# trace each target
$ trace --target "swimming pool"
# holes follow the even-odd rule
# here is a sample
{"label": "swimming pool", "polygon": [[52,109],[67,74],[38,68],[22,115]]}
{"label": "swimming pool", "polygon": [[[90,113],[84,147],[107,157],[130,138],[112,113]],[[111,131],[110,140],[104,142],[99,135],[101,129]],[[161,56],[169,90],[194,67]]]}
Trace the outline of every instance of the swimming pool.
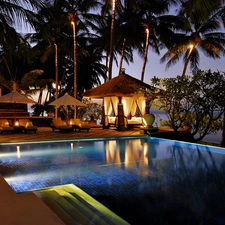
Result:
{"label": "swimming pool", "polygon": [[[225,222],[224,212],[225,202],[225,149],[219,148],[149,137],[134,137],[128,138],[66,141],[34,143],[0,144],[0,155],[1,165],[12,167],[15,172],[3,175],[15,192],[21,192],[51,186],[73,183],[108,206],[116,213],[132,224],[142,224],[146,223],[157,224],[164,224],[162,220],[172,220],[171,224],[179,221],[179,212],[182,216],[182,224],[191,220],[192,224],[198,224],[198,220],[204,220],[201,216],[207,212],[208,221]],[[139,210],[141,218],[136,216]]]}

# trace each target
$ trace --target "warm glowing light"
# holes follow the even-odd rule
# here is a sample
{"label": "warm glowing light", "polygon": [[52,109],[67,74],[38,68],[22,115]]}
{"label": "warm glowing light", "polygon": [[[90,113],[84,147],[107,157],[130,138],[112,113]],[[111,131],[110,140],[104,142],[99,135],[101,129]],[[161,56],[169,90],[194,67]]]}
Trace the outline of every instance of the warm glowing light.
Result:
{"label": "warm glowing light", "polygon": [[15,123],[15,126],[19,126],[19,122],[17,120]]}
{"label": "warm glowing light", "polygon": [[145,119],[143,117],[143,122],[146,127],[147,125],[147,123]]}
{"label": "warm glowing light", "polygon": [[72,142],[70,145],[71,146],[71,150],[75,149],[74,148],[74,146]]}
{"label": "warm glowing light", "polygon": [[107,142],[106,143],[106,160],[107,164],[115,164],[115,165],[120,167],[121,160],[120,155],[120,151],[119,146],[115,140],[111,140]]}
{"label": "warm glowing light", "polygon": [[20,155],[20,146],[16,146],[17,154],[17,155],[18,160],[21,156]]}
{"label": "warm glowing light", "polygon": [[116,0],[113,0],[112,3],[112,9],[115,10],[115,8]]}

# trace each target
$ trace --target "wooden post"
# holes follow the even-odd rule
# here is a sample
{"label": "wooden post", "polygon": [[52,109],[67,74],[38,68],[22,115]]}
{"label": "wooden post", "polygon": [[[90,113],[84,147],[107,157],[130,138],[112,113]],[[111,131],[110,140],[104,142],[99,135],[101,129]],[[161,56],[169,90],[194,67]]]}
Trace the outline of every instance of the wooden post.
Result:
{"label": "wooden post", "polygon": [[119,131],[123,131],[125,130],[124,117],[124,113],[123,104],[121,102],[121,97],[119,97],[118,110],[118,125],[117,130]]}

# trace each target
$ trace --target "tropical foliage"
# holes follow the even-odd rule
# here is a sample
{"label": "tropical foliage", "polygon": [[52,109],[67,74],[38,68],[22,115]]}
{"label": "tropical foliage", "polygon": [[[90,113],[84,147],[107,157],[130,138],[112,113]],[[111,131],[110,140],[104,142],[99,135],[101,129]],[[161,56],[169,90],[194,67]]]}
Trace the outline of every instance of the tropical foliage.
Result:
{"label": "tropical foliage", "polygon": [[173,29],[172,41],[167,44],[168,50],[161,59],[161,62],[167,62],[167,68],[175,64],[182,58],[184,63],[182,75],[185,76],[189,61],[191,70],[195,70],[199,69],[200,55],[200,51],[205,55],[213,59],[220,59],[225,53],[225,35],[223,31],[223,16],[221,16],[221,11],[224,12],[222,1],[218,0],[212,1],[198,0],[196,1],[183,1],[176,17],[177,21],[176,25]]}
{"label": "tropical foliage", "polygon": [[202,140],[208,133],[215,133],[222,128],[222,116],[225,111],[225,105],[224,101],[225,95],[225,74],[221,72],[204,71],[198,70],[191,76],[178,76],[175,78],[165,78],[163,79],[153,78],[151,84],[165,90],[162,94],[161,98],[157,103],[160,109],[165,111],[168,117],[168,123],[174,130],[176,132],[185,125],[189,125],[191,129],[191,134],[196,141]]}
{"label": "tropical foliage", "polygon": [[[77,77],[77,97],[82,98],[83,91],[100,84],[102,79],[106,80],[109,66],[109,59],[115,61],[121,72],[123,60],[129,64],[134,61],[133,54],[136,50],[143,59],[142,71],[140,71],[140,79],[144,80],[145,67],[150,49],[159,54],[164,47],[168,50],[162,58],[162,63],[167,61],[167,67],[175,64],[183,55],[184,65],[184,75],[189,61],[192,69],[198,68],[200,58],[198,48],[208,56],[214,58],[219,58],[224,54],[225,36],[221,29],[224,19],[224,10],[222,2],[218,0],[212,2],[208,0],[188,1],[179,0],[153,1],[117,1],[114,9],[112,5],[114,1],[99,1],[95,0],[87,1],[79,1],[75,0],[67,1],[54,0],[50,1],[35,1],[31,0],[26,2],[20,1],[11,1],[7,4],[0,0],[2,18],[0,25],[3,27],[0,40],[2,55],[7,54],[8,62],[15,61],[10,55],[15,54],[18,58],[21,54],[24,58],[20,64],[22,70],[18,71],[12,63],[11,76],[1,70],[5,80],[4,84],[15,78],[15,72],[19,80],[30,71],[39,69],[44,71],[42,78],[49,81],[56,80],[56,71],[57,69],[59,82],[57,86],[60,90],[56,91],[60,97],[64,92],[73,93],[75,78],[74,66],[76,65]],[[33,31],[25,36],[17,32],[18,25],[32,27]],[[76,21],[76,59],[74,55],[74,40],[71,20]],[[46,88],[51,87],[48,94],[55,96],[55,89],[46,84]],[[113,22],[113,50],[111,47],[112,27]],[[6,60],[1,60],[0,64],[4,64]],[[190,43],[192,47],[190,52]]]}
{"label": "tropical foliage", "polygon": [[[39,1],[33,0],[24,1],[16,0],[0,1],[0,86],[4,94],[14,89],[34,94],[39,94],[38,103],[35,107],[35,115],[42,115],[47,109],[48,102],[60,96],[67,92],[81,100],[83,92],[87,89],[97,86],[111,77],[112,61],[119,67],[119,74],[122,70],[124,60],[127,64],[135,62],[134,52],[138,52],[144,61],[140,70],[140,79],[144,81],[145,67],[148,61],[150,50],[159,55],[163,49],[166,53],[161,57],[161,62],[165,62],[167,67],[174,65],[181,59],[184,63],[182,77],[178,80],[185,86],[190,82],[185,75],[190,62],[190,70],[195,74],[199,73],[200,52],[213,59],[217,59],[223,57],[225,53],[225,35],[224,31],[225,15],[224,1],[218,0],[142,0],[134,0],[130,1],[124,0],[102,0],[68,0],[64,1],[58,0]],[[182,114],[177,122],[177,117],[170,118],[175,130],[183,124]],[[171,94],[177,95],[181,84],[176,84],[175,90],[171,90]],[[179,100],[175,99],[176,107],[180,108]],[[43,91],[47,92],[47,97],[43,100]],[[216,100],[211,96],[207,102]],[[205,83],[205,76],[199,76],[204,80],[200,81]],[[186,93],[188,98],[188,89],[183,94],[182,99]],[[42,71],[38,76],[34,71]],[[70,23],[74,21],[74,28]],[[215,102],[210,102],[211,106]]]}

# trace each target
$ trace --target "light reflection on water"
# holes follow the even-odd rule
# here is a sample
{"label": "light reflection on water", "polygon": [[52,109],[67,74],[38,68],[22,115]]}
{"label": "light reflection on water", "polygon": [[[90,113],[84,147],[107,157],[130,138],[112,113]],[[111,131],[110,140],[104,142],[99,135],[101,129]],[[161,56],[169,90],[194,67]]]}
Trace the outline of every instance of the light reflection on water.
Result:
{"label": "light reflection on water", "polygon": [[[136,209],[138,203],[145,204],[150,195],[151,202],[162,198],[164,206],[168,204],[168,211],[171,207],[170,204],[178,204],[189,208],[184,210],[196,211],[199,213],[204,213],[209,210],[209,204],[214,207],[209,216],[216,220],[215,214],[221,216],[219,209],[215,206],[218,201],[225,198],[225,150],[222,148],[212,147],[156,138],[121,138],[119,139],[65,142],[32,144],[0,145],[0,157],[2,165],[12,167],[16,172],[4,176],[13,189],[18,192],[30,190],[44,187],[70,183],[74,184],[81,188],[92,196],[110,196],[118,200],[124,198],[132,207],[132,199],[140,199],[135,203]],[[142,215],[143,219],[148,220],[149,215],[153,214],[151,210],[156,211],[155,206],[147,204],[149,207],[145,207],[146,217]],[[124,202],[119,203],[124,207]],[[221,207],[225,205],[223,200]],[[221,217],[224,223],[224,216]]]}
{"label": "light reflection on water", "polygon": [[[67,142],[30,144],[13,145],[1,146],[0,158],[3,165],[12,167],[16,171],[8,177],[5,176],[10,185],[18,192],[41,187],[45,187],[44,179],[47,179],[49,184],[58,185],[62,183],[57,182],[60,173],[60,180],[64,180],[64,183],[69,183],[63,178],[71,175],[70,182],[74,179],[77,186],[76,180],[85,178],[88,174],[101,168],[99,174],[96,173],[94,177],[100,179],[105,170],[113,172],[121,172],[121,177],[126,170],[126,175],[132,174],[136,176],[137,182],[141,182],[144,178],[158,175],[160,171],[170,171],[174,169],[185,167],[195,169],[214,166],[219,167],[224,160],[223,149],[204,146],[202,145],[188,144],[180,142],[176,142],[154,138],[140,138],[136,139],[117,139],[111,140]],[[34,186],[26,186],[27,182],[32,183]],[[85,172],[84,177],[80,178],[81,174]],[[18,187],[17,181],[20,181],[21,185]],[[116,176],[117,182],[121,179]],[[217,154],[220,150],[221,154]]]}

